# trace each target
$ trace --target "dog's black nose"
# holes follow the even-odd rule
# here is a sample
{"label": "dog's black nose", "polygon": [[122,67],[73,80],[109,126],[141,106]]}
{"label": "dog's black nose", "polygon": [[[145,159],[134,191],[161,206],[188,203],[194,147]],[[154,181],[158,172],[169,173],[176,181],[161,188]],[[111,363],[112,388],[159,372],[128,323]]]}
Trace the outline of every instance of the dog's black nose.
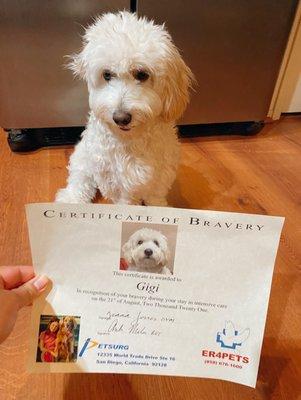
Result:
{"label": "dog's black nose", "polygon": [[149,249],[145,249],[144,252],[147,257],[148,257],[152,256],[153,252],[153,250]]}
{"label": "dog's black nose", "polygon": [[130,113],[122,111],[115,111],[113,114],[113,118],[114,122],[118,125],[124,126],[128,125],[131,121],[132,117]]}

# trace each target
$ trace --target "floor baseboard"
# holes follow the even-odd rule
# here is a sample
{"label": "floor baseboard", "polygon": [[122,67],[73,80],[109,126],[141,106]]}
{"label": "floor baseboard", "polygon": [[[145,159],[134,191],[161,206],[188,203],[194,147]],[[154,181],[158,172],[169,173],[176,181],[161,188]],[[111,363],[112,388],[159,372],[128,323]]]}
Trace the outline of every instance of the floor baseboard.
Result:
{"label": "floor baseboard", "polygon": [[[27,152],[36,150],[40,148],[47,147],[73,145],[78,142],[85,127],[60,127],[58,128],[46,128],[24,129],[5,129],[8,133],[8,144],[13,152]],[[208,136],[231,135],[253,135],[258,133],[264,126],[264,121],[248,121],[246,122],[216,123],[212,124],[180,125],[179,130],[180,137],[193,137]]]}

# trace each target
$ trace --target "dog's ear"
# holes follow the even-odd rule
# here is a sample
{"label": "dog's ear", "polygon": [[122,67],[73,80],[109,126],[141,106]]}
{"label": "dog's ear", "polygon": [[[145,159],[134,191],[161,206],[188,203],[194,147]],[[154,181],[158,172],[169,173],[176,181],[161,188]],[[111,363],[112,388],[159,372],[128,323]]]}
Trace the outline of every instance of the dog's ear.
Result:
{"label": "dog's ear", "polygon": [[166,266],[166,268],[169,264],[170,256],[170,252],[168,248],[164,251],[164,256],[163,256],[161,261],[160,264],[162,267]]}
{"label": "dog's ear", "polygon": [[66,56],[67,60],[66,67],[72,71],[74,75],[83,79],[87,81],[89,59],[91,59],[91,37],[93,36],[96,26],[97,18],[95,22],[90,25],[86,28],[83,37],[82,35],[83,40],[83,44],[81,52],[76,53]]}
{"label": "dog's ear", "polygon": [[166,67],[165,74],[160,82],[162,86],[162,104],[163,102],[162,118],[167,122],[176,121],[184,112],[189,101],[189,89],[191,88],[194,81],[194,77],[189,67],[185,63],[175,46],[170,47],[169,57],[166,61]]}
{"label": "dog's ear", "polygon": [[160,242],[161,246],[162,254],[163,255],[161,263],[162,266],[166,266],[170,263],[169,262],[171,255],[168,245],[168,243],[167,239],[165,235],[161,234],[161,238]]}
{"label": "dog's ear", "polygon": [[87,61],[86,48],[82,48],[84,49],[79,53],[77,53],[67,56],[68,62],[66,63],[66,67],[72,71],[74,75],[79,77],[82,79],[86,80],[87,65]]}
{"label": "dog's ear", "polygon": [[71,317],[70,320],[70,324],[72,332],[76,327],[77,325],[77,323],[74,317]]}
{"label": "dog's ear", "polygon": [[124,245],[123,244],[122,251],[123,255],[128,264],[132,264],[133,263],[132,252],[132,242],[130,238]]}

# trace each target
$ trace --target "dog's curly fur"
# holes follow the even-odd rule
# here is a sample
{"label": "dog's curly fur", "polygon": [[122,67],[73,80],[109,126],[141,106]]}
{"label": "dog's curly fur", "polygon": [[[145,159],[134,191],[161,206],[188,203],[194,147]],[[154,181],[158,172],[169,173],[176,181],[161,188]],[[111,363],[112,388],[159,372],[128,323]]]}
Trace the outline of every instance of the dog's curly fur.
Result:
{"label": "dog's curly fur", "polygon": [[[68,183],[66,188],[57,192],[56,201],[68,203],[90,202],[98,188],[102,195],[116,203],[126,204],[167,205],[166,195],[175,178],[179,159],[179,150],[175,122],[181,115],[185,109],[189,99],[189,92],[192,76],[190,69],[186,66],[165,28],[146,19],[127,12],[122,12],[115,14],[109,13],[100,17],[85,31],[83,48],[80,53],[72,56],[69,66],[75,74],[86,80],[89,92],[90,113],[86,129],[83,133],[80,141],[70,159]],[[117,114],[131,117],[130,121],[112,119]]]}

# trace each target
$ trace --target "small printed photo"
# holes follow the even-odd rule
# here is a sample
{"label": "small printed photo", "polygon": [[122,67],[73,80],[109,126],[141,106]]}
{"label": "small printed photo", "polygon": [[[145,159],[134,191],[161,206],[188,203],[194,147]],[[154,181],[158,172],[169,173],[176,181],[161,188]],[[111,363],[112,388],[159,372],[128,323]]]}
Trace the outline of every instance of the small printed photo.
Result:
{"label": "small printed photo", "polygon": [[148,224],[128,222],[122,222],[121,250],[120,255],[120,265],[118,269],[128,271],[136,271],[146,273],[152,273],[170,275],[174,275],[174,263],[176,243],[177,233],[177,226],[161,224]]}
{"label": "small printed photo", "polygon": [[37,347],[37,353],[36,362],[46,362],[50,363],[55,362],[75,362],[77,359],[78,344],[80,325],[80,317],[76,316],[64,316],[40,315],[39,336]]}

